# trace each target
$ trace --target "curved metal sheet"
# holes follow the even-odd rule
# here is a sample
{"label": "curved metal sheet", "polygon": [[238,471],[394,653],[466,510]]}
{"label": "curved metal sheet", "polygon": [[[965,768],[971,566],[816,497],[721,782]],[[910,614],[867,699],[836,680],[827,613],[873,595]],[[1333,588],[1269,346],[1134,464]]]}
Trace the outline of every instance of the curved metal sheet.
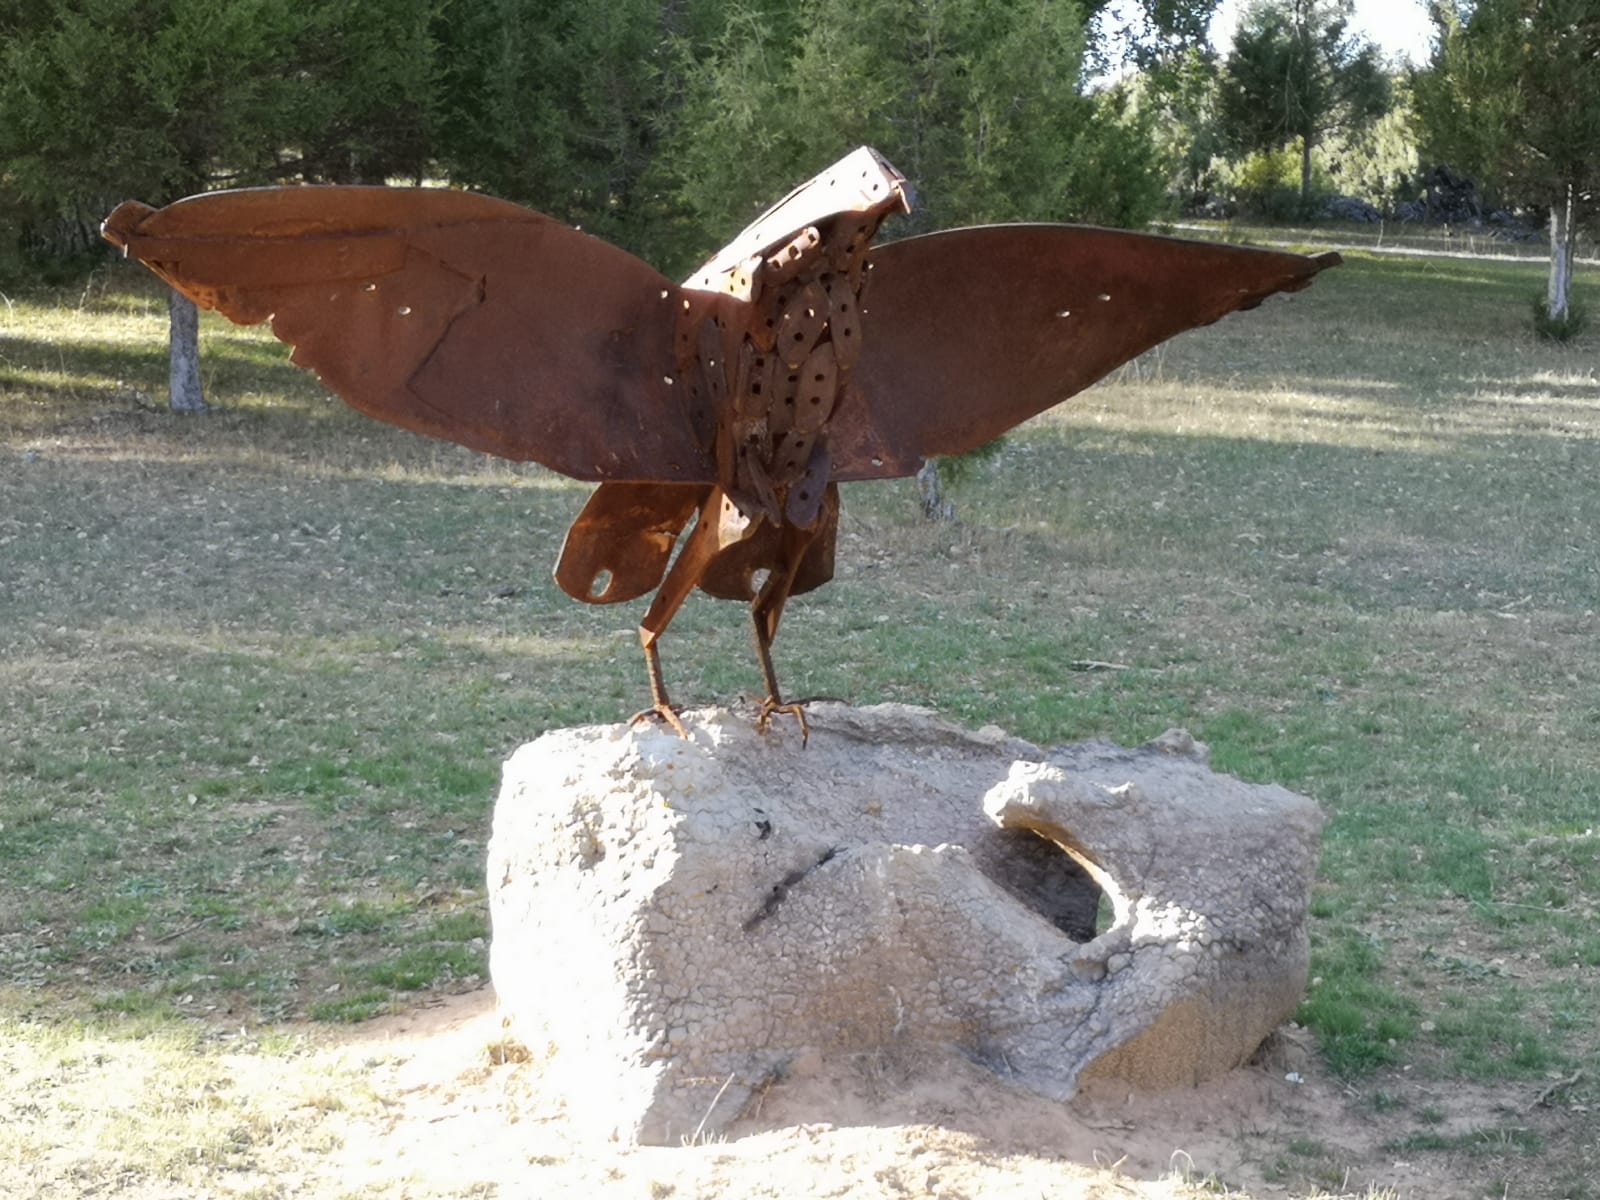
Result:
{"label": "curved metal sheet", "polygon": [[299,187],[208,193],[156,210],[134,202],[120,207],[105,221],[104,234],[192,299],[245,325],[269,319],[276,334],[294,347],[293,361],[317,372],[324,384],[362,412],[403,427],[511,459],[534,460],[578,479],[712,483],[716,478],[711,444],[673,375],[680,289],[639,259],[543,215],[491,197],[441,189]]}
{"label": "curved metal sheet", "polygon": [[1081,226],[1009,225],[951,230],[884,245],[871,251],[861,314],[862,351],[828,430],[836,480],[867,479],[914,474],[928,456],[965,453],[1067,398],[1166,338],[1258,304],[1273,293],[1304,288],[1317,272],[1340,261],[1335,253],[1316,257]]}
{"label": "curved metal sheet", "polygon": [[658,587],[680,533],[708,497],[711,486],[605,481],[592,494],[568,532],[559,555],[555,573],[556,582],[570,597],[587,603],[607,604],[630,600]]}

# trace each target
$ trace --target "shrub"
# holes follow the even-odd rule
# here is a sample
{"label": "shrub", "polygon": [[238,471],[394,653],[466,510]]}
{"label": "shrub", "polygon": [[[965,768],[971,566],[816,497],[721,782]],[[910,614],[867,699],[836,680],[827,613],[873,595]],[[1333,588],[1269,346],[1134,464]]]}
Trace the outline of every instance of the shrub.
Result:
{"label": "shrub", "polygon": [[1252,153],[1240,162],[1227,164],[1219,172],[1223,185],[1241,210],[1274,222],[1292,222],[1307,219],[1317,211],[1330,190],[1325,173],[1320,168],[1313,168],[1312,193],[1303,203],[1300,194],[1300,159],[1297,150],[1283,148],[1278,150]]}
{"label": "shrub", "polygon": [[1553,317],[1550,312],[1547,296],[1539,295],[1532,301],[1533,322],[1536,333],[1541,339],[1562,343],[1573,340],[1583,332],[1587,325],[1587,307],[1575,299],[1569,301],[1566,312],[1561,317]]}

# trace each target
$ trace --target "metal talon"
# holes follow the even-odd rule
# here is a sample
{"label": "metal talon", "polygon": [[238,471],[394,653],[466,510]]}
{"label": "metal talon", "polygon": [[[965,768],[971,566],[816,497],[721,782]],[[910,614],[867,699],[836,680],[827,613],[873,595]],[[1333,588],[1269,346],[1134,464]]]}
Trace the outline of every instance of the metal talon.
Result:
{"label": "metal talon", "polygon": [[632,726],[646,721],[660,719],[687,742],[692,739],[678,712],[672,705],[665,703],[658,703],[649,708],[641,710],[629,718],[628,724]]}
{"label": "metal talon", "polygon": [[764,736],[769,731],[772,715],[780,713],[791,715],[796,719],[802,735],[802,748],[808,745],[810,729],[803,702],[784,702],[769,696],[760,703],[756,726],[758,732]]}

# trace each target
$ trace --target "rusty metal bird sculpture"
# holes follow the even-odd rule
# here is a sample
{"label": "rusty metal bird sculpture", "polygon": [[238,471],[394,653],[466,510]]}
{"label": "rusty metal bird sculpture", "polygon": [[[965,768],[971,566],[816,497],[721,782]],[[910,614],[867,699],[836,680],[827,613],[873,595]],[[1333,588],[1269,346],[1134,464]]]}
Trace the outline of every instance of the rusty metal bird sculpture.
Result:
{"label": "rusty metal bird sculpture", "polygon": [[913,475],[930,456],[961,454],[1060,402],[1166,338],[1305,285],[1339,260],[1076,226],[1040,224],[964,228],[873,246],[881,221],[912,204],[906,180],[876,152],[862,147],[789,194],[680,285],[625,252],[542,214],[485,195],[442,189],[299,187],[214,192],[155,209],[128,201],[107,217],[103,235],[194,301],[244,325],[263,321],[328,388],[369,416],[512,460],[530,460],[598,486],[569,531],[554,576],[567,595],[588,603],[613,603],[656,592],[639,628],[655,713],[683,734],[663,679],[657,643],[692,589],[749,603],[764,690],[760,726],[779,710],[805,716],[780,693],[770,652],[787,600],[832,577],[841,482]]}

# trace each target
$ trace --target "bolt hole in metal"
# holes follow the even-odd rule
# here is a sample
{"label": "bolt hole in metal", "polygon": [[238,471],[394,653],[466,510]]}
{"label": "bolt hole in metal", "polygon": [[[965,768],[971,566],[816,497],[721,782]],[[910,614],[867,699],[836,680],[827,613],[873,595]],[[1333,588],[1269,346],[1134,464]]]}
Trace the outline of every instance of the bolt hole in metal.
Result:
{"label": "bolt hole in metal", "polygon": [[601,570],[594,578],[591,584],[590,595],[594,598],[600,598],[609,590],[612,580],[612,572],[608,570]]}
{"label": "bolt hole in metal", "polygon": [[406,305],[402,305],[397,309],[398,315],[403,317],[411,314],[412,310],[410,306]]}

